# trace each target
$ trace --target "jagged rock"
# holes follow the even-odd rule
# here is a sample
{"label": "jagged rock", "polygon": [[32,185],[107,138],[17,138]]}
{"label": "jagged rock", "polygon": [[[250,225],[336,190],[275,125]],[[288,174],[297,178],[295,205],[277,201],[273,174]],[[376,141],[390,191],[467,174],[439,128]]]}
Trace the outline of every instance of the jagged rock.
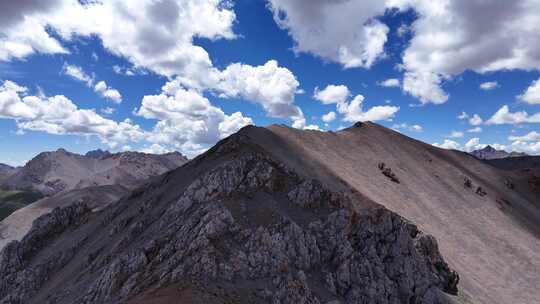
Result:
{"label": "jagged rock", "polygon": [[514,190],[515,187],[514,183],[510,180],[509,179],[505,179],[504,183],[507,188],[511,190]]}
{"label": "jagged rock", "polygon": [[487,193],[481,186],[478,186],[475,192],[477,194],[480,196],[484,196],[488,194]]}
{"label": "jagged rock", "polygon": [[390,167],[386,167],[386,163],[382,162],[378,164],[378,168],[379,168],[382,174],[389,178],[392,182],[399,183],[400,183],[399,179],[397,177]]}
{"label": "jagged rock", "polygon": [[464,178],[464,186],[467,188],[472,188],[472,181],[468,178]]}

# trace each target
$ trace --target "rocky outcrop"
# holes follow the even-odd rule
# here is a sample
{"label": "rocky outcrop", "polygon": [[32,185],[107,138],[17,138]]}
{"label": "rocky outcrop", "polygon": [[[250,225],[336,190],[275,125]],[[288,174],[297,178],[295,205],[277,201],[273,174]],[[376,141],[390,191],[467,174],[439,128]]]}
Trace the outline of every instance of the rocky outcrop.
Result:
{"label": "rocky outcrop", "polygon": [[[416,226],[386,209],[366,204],[361,196],[353,191],[330,191],[320,181],[303,178],[285,165],[254,149],[247,149],[240,137],[233,137],[194,162],[191,169],[199,173],[185,185],[171,203],[157,193],[162,185],[155,185],[136,192],[128,199],[108,208],[86,223],[87,208],[78,205],[58,210],[38,221],[30,234],[20,242],[13,242],[4,249],[0,262],[0,277],[5,278],[0,285],[0,303],[36,303],[44,299],[51,303],[115,303],[124,302],[149,289],[158,289],[175,284],[203,284],[208,292],[215,287],[229,284],[230,288],[220,291],[219,296],[247,293],[258,302],[279,303],[378,303],[443,303],[442,291],[455,294],[459,277],[448,266],[440,254],[434,238],[419,231]],[[46,285],[45,278],[62,277],[62,285]],[[69,241],[70,247],[50,246],[51,242],[65,244]],[[215,164],[201,171],[196,169],[208,163]],[[167,183],[175,183],[171,176],[166,176]],[[91,227],[99,230],[90,235]],[[69,271],[61,269],[69,263]]]}
{"label": "rocky outcrop", "polygon": [[31,264],[35,259],[37,254],[44,248],[57,236],[66,230],[76,228],[80,223],[82,217],[91,210],[83,204],[75,204],[65,208],[56,208],[50,213],[42,216],[35,220],[31,231],[24,237],[22,241],[14,241],[10,243],[1,251],[0,258],[0,295],[1,303],[23,303],[32,296],[53,273],[63,266],[72,258],[76,251],[81,246],[80,242],[72,245],[70,248],[49,256],[39,261],[39,263]]}

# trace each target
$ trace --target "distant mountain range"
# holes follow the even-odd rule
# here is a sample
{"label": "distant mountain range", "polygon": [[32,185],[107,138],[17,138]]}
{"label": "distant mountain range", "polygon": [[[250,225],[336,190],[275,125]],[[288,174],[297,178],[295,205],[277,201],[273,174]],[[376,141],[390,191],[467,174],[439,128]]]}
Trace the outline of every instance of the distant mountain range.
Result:
{"label": "distant mountain range", "polygon": [[488,160],[493,159],[498,159],[512,157],[516,157],[527,156],[527,154],[526,153],[514,152],[510,152],[510,153],[503,150],[498,150],[489,145],[481,149],[472,151],[470,154],[480,159]]}
{"label": "distant mountain range", "polygon": [[150,180],[124,195],[115,186],[106,190],[100,187],[71,190],[41,201],[33,210],[61,206],[36,218],[31,227],[21,214],[13,214],[8,229],[24,221],[24,229],[14,230],[15,240],[6,245],[0,255],[0,303],[157,303],[251,303],[393,303],[397,304],[456,303],[530,304],[539,300],[540,262],[540,194],[537,190],[536,171],[525,167],[537,161],[519,160],[519,169],[500,169],[513,166],[512,157],[492,164],[460,151],[439,149],[373,123],[358,123],[351,127],[335,132],[294,129],[286,126],[246,127],[183,166]]}
{"label": "distant mountain range", "polygon": [[41,153],[27,163],[23,168],[8,168],[1,171],[5,172],[0,187],[8,189],[36,191],[48,196],[64,191],[102,185],[119,185],[129,188],[133,188],[141,181],[176,168],[187,162],[187,158],[177,152],[159,155],[134,152],[125,152],[113,154],[107,151],[97,150],[81,155],[69,152],[63,149],[57,151]]}
{"label": "distant mountain range", "polygon": [[7,178],[15,173],[20,168],[16,168],[5,164],[0,163],[0,184]]}

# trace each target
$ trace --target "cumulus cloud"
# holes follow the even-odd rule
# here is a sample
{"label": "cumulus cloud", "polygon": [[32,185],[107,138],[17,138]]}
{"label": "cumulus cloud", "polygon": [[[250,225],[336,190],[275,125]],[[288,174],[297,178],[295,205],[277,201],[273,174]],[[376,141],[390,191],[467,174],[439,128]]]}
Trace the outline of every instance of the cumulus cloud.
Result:
{"label": "cumulus cloud", "polygon": [[531,84],[523,93],[517,97],[528,104],[540,104],[540,78],[531,83]]}
{"label": "cumulus cloud", "polygon": [[145,67],[159,74],[170,76],[179,74],[194,78],[202,78],[212,65],[207,52],[202,48],[193,44],[193,37],[213,39],[231,39],[235,37],[232,30],[235,15],[228,0],[197,0],[129,1],[125,0],[103,1],[58,0],[48,5],[26,5],[2,4],[0,11],[4,12],[6,7],[10,7],[10,15],[19,16],[11,19],[9,26],[0,26],[0,60],[8,60],[12,58],[22,58],[36,52],[52,54],[57,53],[66,53],[67,51],[56,38],[48,34],[47,29],[53,29],[63,40],[70,40],[77,36],[96,36],[100,38],[104,46],[109,52],[126,58],[137,67]]}
{"label": "cumulus cloud", "polygon": [[482,132],[482,128],[480,127],[473,127],[475,128],[468,129],[467,132],[470,133],[480,133]]}
{"label": "cumulus cloud", "polygon": [[400,87],[401,85],[401,83],[399,79],[395,78],[391,78],[380,82],[377,84],[383,87]]}
{"label": "cumulus cloud", "polygon": [[472,138],[464,145],[464,149],[466,152],[470,152],[476,150],[482,149],[487,146],[483,144],[480,144],[480,139],[478,138]]}
{"label": "cumulus cloud", "polygon": [[95,80],[95,76],[91,76],[88,74],[79,66],[64,63],[62,71],[64,74],[69,76],[78,81],[84,82],[88,87],[93,87],[94,91],[103,97],[113,102],[118,104],[122,102],[122,97],[119,91],[108,86],[105,81],[99,81],[94,85]]}
{"label": "cumulus cloud", "polygon": [[67,97],[60,95],[51,97],[26,95],[27,89],[9,81],[5,81],[0,88],[0,117],[15,120],[20,131],[29,130],[40,131],[52,134],[71,134],[87,136],[97,136],[103,143],[107,144],[112,148],[129,141],[139,141],[144,139],[145,133],[139,126],[134,124],[129,120],[117,122],[105,118],[99,115],[92,109],[80,109]]}
{"label": "cumulus cloud", "polygon": [[195,90],[178,87],[173,92],[171,87],[166,85],[159,95],[148,95],[144,97],[141,106],[135,114],[148,119],[158,120],[149,136],[147,141],[164,146],[172,146],[189,155],[195,155],[207,149],[209,145],[235,132],[245,125],[252,124],[252,119],[243,116],[239,111],[228,116],[220,109],[212,105],[208,99]]}
{"label": "cumulus cloud", "polygon": [[483,119],[477,114],[474,114],[473,116],[469,118],[469,123],[473,126],[477,126],[482,124],[483,123]]}
{"label": "cumulus cloud", "polygon": [[417,124],[410,125],[406,123],[402,123],[400,124],[396,124],[392,125],[392,128],[396,130],[406,130],[412,132],[422,132],[424,131],[423,127]]}
{"label": "cumulus cloud", "polygon": [[100,110],[101,112],[102,113],[106,115],[111,115],[115,113],[116,111],[116,109],[109,107],[105,107]]}
{"label": "cumulus cloud", "polygon": [[485,90],[492,90],[498,87],[499,86],[498,82],[494,81],[490,82],[485,82],[480,84],[480,89]]}
{"label": "cumulus cloud", "polygon": [[119,91],[108,86],[105,81],[99,81],[94,87],[95,92],[99,93],[101,96],[118,104],[122,102],[122,97]]}
{"label": "cumulus cloud", "polygon": [[464,133],[460,131],[451,131],[450,135],[447,137],[454,138],[462,138],[464,135]]}
{"label": "cumulus cloud", "polygon": [[253,66],[237,63],[229,65],[226,69],[217,74],[217,83],[209,87],[220,92],[220,97],[230,98],[239,97],[255,102],[261,105],[268,114],[273,117],[284,118],[289,118],[301,115],[300,109],[294,105],[295,94],[297,94],[299,83],[293,73],[286,68],[279,66],[277,61],[271,60],[260,66]]}
{"label": "cumulus cloud", "polygon": [[343,85],[335,85],[331,84],[322,90],[317,87],[316,86],[315,91],[313,97],[317,100],[324,104],[336,104],[345,103],[351,94],[347,86]]}
{"label": "cumulus cloud", "polygon": [[504,105],[489,119],[486,122],[486,124],[491,125],[512,124],[535,123],[540,123],[540,113],[532,114],[534,115],[529,115],[526,111],[512,112],[510,111],[508,106]]}
{"label": "cumulus cloud", "polygon": [[521,136],[511,136],[510,135],[509,140],[514,141],[531,142],[529,141],[540,141],[540,133],[536,132],[537,131],[532,131],[525,135]]}
{"label": "cumulus cloud", "polygon": [[456,117],[461,120],[468,119],[469,117],[469,115],[465,112],[463,110],[461,114]]}
{"label": "cumulus cloud", "polygon": [[331,1],[291,0],[268,0],[270,9],[273,13],[274,19],[280,28],[287,30],[289,34],[295,42],[294,51],[309,53],[327,60],[339,63],[346,68],[361,67],[370,68],[384,53],[384,45],[387,40],[388,27],[373,17],[384,14],[385,8],[384,1],[370,0]]}
{"label": "cumulus cloud", "polygon": [[434,146],[445,149],[452,149],[456,150],[460,148],[460,144],[452,140],[446,139],[441,144],[437,143],[434,143],[433,146]]}
{"label": "cumulus cloud", "polygon": [[336,118],[336,113],[333,111],[332,111],[325,114],[322,117],[323,122],[328,123],[334,121]]}
{"label": "cumulus cloud", "polygon": [[140,152],[152,154],[164,154],[169,153],[175,151],[170,149],[169,149],[158,144],[152,144],[150,145],[145,147],[140,150]]}
{"label": "cumulus cloud", "polygon": [[87,86],[92,86],[94,81],[94,80],[93,76],[88,75],[80,66],[73,65],[65,63],[64,63],[62,71],[64,74],[69,76],[76,80],[83,82],[87,84]]}
{"label": "cumulus cloud", "polygon": [[[540,46],[540,34],[536,28],[540,21],[540,2],[535,0],[515,1],[472,1],[464,0],[448,1],[412,0],[367,1],[359,0],[338,1],[280,0],[268,0],[270,9],[278,26],[286,30],[295,42],[294,51],[314,54],[327,60],[339,63],[346,68],[357,67],[369,67],[384,55],[384,45],[387,39],[388,27],[376,19],[390,9],[396,9],[402,12],[413,10],[417,17],[411,25],[403,25],[402,28],[410,29],[411,39],[403,54],[400,67],[404,72],[402,88],[405,92],[419,99],[423,103],[443,104],[450,98],[444,87],[444,83],[467,70],[483,73],[495,71],[519,69],[526,70],[540,70],[540,58],[537,51]],[[498,85],[494,81],[482,84],[482,89],[493,89]]]}
{"label": "cumulus cloud", "polygon": [[388,120],[394,117],[399,110],[399,107],[393,106],[375,106],[365,111],[363,108],[364,96],[360,95],[356,95],[349,103],[347,100],[351,95],[349,89],[343,85],[334,85],[332,84],[321,90],[316,86],[313,98],[324,104],[336,104],[337,111],[344,116],[343,120],[348,122]]}
{"label": "cumulus cloud", "polygon": [[414,34],[403,56],[403,69],[406,70],[403,88],[408,93],[420,99],[422,103],[445,103],[449,97],[442,88],[443,81],[468,70],[482,73],[510,69],[540,69],[540,57],[536,51],[540,45],[540,35],[535,25],[540,23],[540,16],[536,13],[540,8],[540,1],[472,1],[462,0],[454,1],[398,0],[388,2],[388,5],[396,7],[403,11],[410,9],[415,10],[419,17],[411,26]]}

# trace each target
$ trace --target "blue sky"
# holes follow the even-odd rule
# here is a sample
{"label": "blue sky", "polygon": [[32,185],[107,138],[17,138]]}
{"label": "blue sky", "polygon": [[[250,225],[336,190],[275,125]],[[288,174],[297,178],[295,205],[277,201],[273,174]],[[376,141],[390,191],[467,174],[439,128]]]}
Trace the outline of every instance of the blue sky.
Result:
{"label": "blue sky", "polygon": [[[480,3],[411,0],[318,2],[273,0],[203,1],[185,0],[139,1],[135,4],[120,0],[82,5],[78,1],[56,0],[47,5],[32,0],[24,4],[0,3],[0,64],[0,162],[20,166],[40,152],[62,147],[80,154],[97,147],[114,151],[137,150],[156,153],[177,150],[192,157],[248,123],[263,125],[282,123],[299,128],[334,130],[351,125],[356,120],[370,119],[415,138],[447,148],[470,150],[492,144],[505,149],[540,154],[539,114],[540,108],[540,66],[540,33],[528,24],[539,18],[530,9],[540,7],[539,1],[523,1],[524,6],[487,1]],[[506,18],[506,14],[517,23],[486,25],[493,18]],[[330,112],[336,113],[333,120],[325,122],[321,117]]]}

